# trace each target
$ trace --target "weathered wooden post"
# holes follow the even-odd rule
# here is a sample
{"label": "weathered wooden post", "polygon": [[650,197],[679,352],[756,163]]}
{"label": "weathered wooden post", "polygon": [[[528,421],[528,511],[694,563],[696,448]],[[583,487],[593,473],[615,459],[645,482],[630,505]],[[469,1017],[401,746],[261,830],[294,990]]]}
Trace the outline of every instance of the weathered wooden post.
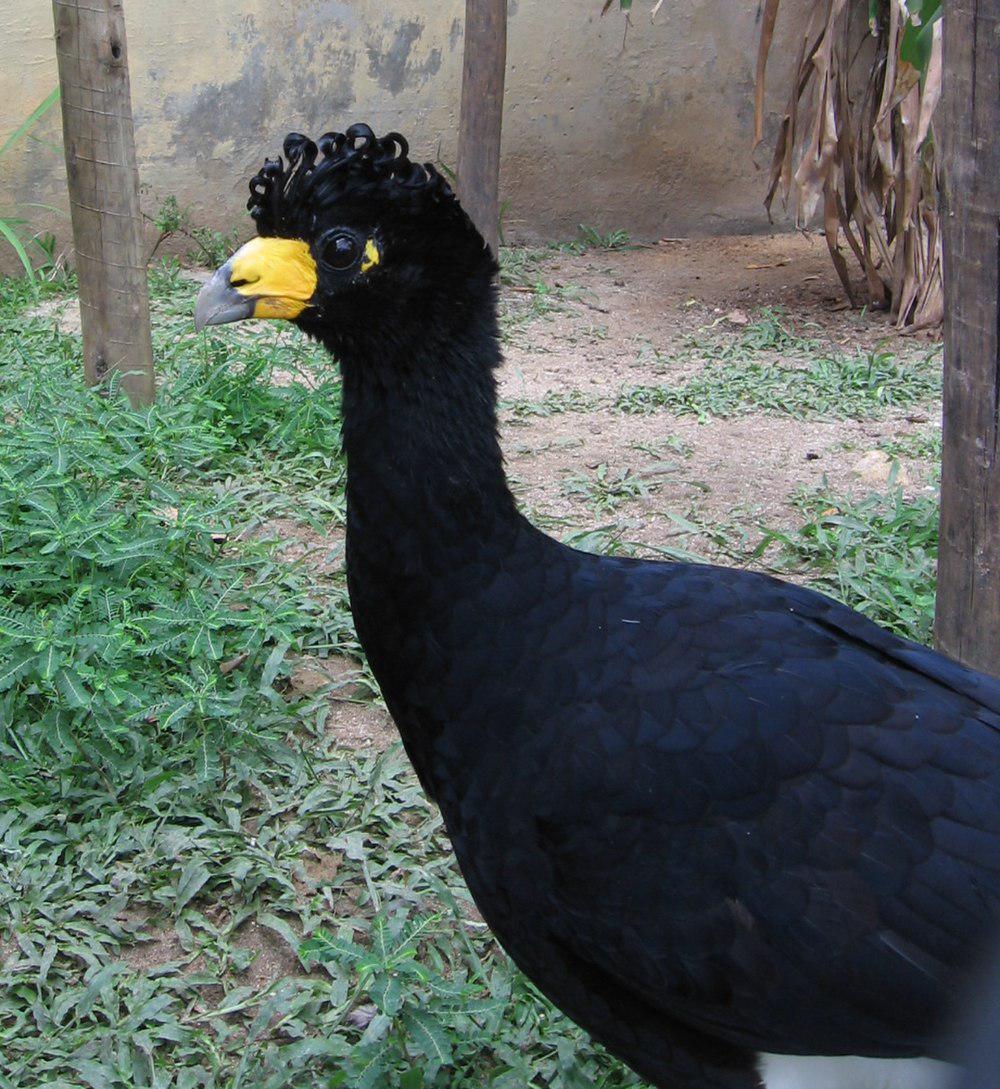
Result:
{"label": "weathered wooden post", "polygon": [[943,220],[945,310],[944,403],[940,546],[935,631],[937,647],[968,664],[991,673],[1000,673],[1000,293],[1000,139],[1000,2],[996,0],[946,0],[944,15],[944,67],[943,116],[936,132],[942,141],[945,170],[945,212]]}
{"label": "weathered wooden post", "polygon": [[499,168],[506,53],[507,0],[466,0],[465,17],[463,79],[462,83],[457,170],[459,193],[464,207],[496,255],[498,251],[499,227]]}
{"label": "weathered wooden post", "polygon": [[69,195],[79,288],[86,379],[91,383],[103,382],[115,372],[134,405],[152,402],[155,392],[146,273],[138,188],[122,0],[53,0],[53,5]]}

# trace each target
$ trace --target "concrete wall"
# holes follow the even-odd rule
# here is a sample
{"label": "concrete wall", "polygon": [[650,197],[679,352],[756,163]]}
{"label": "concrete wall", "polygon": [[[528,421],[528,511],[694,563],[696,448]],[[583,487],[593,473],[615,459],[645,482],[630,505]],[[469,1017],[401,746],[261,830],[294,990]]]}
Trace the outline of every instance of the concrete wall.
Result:
{"label": "concrete wall", "polygon": [[[502,177],[507,236],[525,239],[570,237],[582,221],[605,229],[624,227],[637,237],[750,231],[767,226],[761,205],[766,175],[751,163],[753,77],[761,3],[757,0],[668,0],[650,25],[647,0],[636,0],[634,21],[623,49],[623,19],[616,9],[600,19],[600,0],[511,0]],[[454,0],[127,0],[126,9],[137,145],[147,211],[171,194],[192,209],[195,222],[223,228],[248,225],[242,217],[248,177],[292,128],[314,134],[358,120],[405,133],[419,156],[455,163],[464,3]],[[50,5],[42,0],[0,0],[4,30],[0,43],[0,142],[56,84]],[[59,149],[59,110],[53,110],[37,131],[38,140],[20,145],[0,160],[0,215],[29,200],[65,206],[63,161]],[[785,0],[773,55],[768,123],[772,134],[786,91],[790,41],[797,40],[809,0]],[[69,220],[35,209],[22,209],[37,223],[66,236]]]}

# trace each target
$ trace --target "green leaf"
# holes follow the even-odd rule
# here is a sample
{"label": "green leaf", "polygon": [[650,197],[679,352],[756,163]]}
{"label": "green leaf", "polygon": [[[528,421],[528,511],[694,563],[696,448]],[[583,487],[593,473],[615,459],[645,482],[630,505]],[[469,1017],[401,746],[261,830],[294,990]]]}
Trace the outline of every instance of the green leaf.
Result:
{"label": "green leaf", "polygon": [[394,975],[384,974],[376,977],[368,987],[368,992],[373,1002],[385,1015],[392,1017],[396,1015],[401,1007],[403,999],[402,989],[399,978]]}
{"label": "green leaf", "polygon": [[163,730],[176,729],[189,715],[194,706],[194,701],[181,699],[172,701],[165,708],[166,713],[159,716],[159,724]]}
{"label": "green leaf", "polygon": [[86,1017],[91,1013],[95,1004],[100,997],[109,987],[116,975],[125,970],[125,966],[120,963],[111,963],[105,965],[96,971],[88,983],[82,996],[76,1004],[75,1013],[77,1017]]}
{"label": "green leaf", "polygon": [[218,661],[222,657],[224,645],[222,634],[206,626],[203,630],[205,647],[207,655],[212,661]]}
{"label": "green leaf", "polygon": [[40,654],[38,658],[38,665],[39,671],[44,679],[51,680],[54,676],[61,663],[61,654],[55,644],[50,643]]}
{"label": "green leaf", "polygon": [[461,1006],[461,1012],[469,1016],[493,1016],[503,1011],[508,1004],[507,998],[502,997],[472,1000],[463,1000]]}
{"label": "green leaf", "polygon": [[193,859],[183,866],[178,881],[176,897],[176,907],[179,912],[199,891],[209,879],[211,875],[207,866],[202,859]]}
{"label": "green leaf", "polygon": [[16,652],[0,665],[0,691],[5,691],[26,673],[31,665],[37,661],[37,654],[33,647]]}
{"label": "green leaf", "polygon": [[54,678],[54,682],[57,689],[63,696],[68,706],[72,708],[85,708],[90,706],[91,696],[78,672],[65,668],[60,668]]}
{"label": "green leaf", "polygon": [[60,98],[60,90],[57,85],[13,132],[6,139],[0,148],[0,157],[29,131],[48,111]]}
{"label": "green leaf", "polygon": [[281,641],[273,648],[266,661],[262,673],[259,685],[261,692],[271,688],[281,668],[290,645],[289,641]]}
{"label": "green leaf", "polygon": [[385,915],[380,913],[373,919],[371,932],[373,951],[380,964],[386,964],[390,959],[395,944],[389,931],[388,921]]}
{"label": "green leaf", "polygon": [[399,1079],[399,1089],[423,1089],[425,1083],[423,1072],[419,1067],[414,1067],[401,1075]]}
{"label": "green leaf", "polygon": [[0,235],[7,240],[24,268],[26,276],[31,283],[35,283],[35,275],[34,270],[25,248],[6,220],[0,219]]}
{"label": "green leaf", "polygon": [[301,944],[300,938],[286,920],[271,912],[262,912],[257,918],[258,923],[271,929],[281,937],[293,951],[298,951]]}
{"label": "green leaf", "polygon": [[113,1089],[117,1079],[109,1068],[103,1064],[89,1059],[78,1058],[73,1061],[73,1068],[91,1089]]}
{"label": "green leaf", "polygon": [[362,1052],[355,1061],[360,1060],[354,1082],[354,1089],[384,1089],[387,1080],[385,1076],[388,1068],[388,1046],[383,1044],[369,1051]]}
{"label": "green leaf", "polygon": [[447,1030],[433,1017],[424,1010],[410,1007],[404,1013],[402,1019],[407,1031],[418,1048],[431,1059],[442,1066],[448,1065],[452,1058],[452,1049]]}
{"label": "green leaf", "polygon": [[302,959],[323,962],[331,961],[337,962],[342,960],[352,964],[365,956],[365,950],[361,946],[346,938],[335,935],[324,929],[320,928],[299,946],[299,954]]}
{"label": "green leaf", "polygon": [[198,739],[198,744],[196,752],[196,765],[195,770],[199,781],[204,782],[212,781],[218,777],[221,767],[221,761],[217,745],[217,739],[210,736],[209,731],[203,730]]}
{"label": "green leaf", "polygon": [[900,59],[916,68],[922,77],[926,75],[932,49],[934,29],[935,24],[939,21],[942,15],[938,2],[937,6],[929,2],[925,3],[926,12],[922,13],[922,24],[908,23],[902,35],[900,45]]}

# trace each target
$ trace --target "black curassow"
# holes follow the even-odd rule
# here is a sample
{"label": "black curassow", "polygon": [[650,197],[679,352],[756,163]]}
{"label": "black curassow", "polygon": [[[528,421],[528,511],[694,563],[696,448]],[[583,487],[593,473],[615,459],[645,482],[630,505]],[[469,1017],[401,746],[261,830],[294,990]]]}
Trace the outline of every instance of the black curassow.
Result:
{"label": "black curassow", "polygon": [[470,892],[502,945],[544,994],[657,1087],[751,1089],[762,1075],[768,1087],[921,1089],[942,1075],[940,1033],[997,914],[1000,885],[1000,682],[891,634],[825,596],[746,570],[588,555],[551,540],[519,514],[506,482],[497,435],[495,369],[500,364],[493,257],[446,184],[431,166],[410,163],[405,140],[358,125],[314,142],[294,133],[251,183],[250,207],[259,231],[203,288],[195,312],[198,326],[255,317],[287,318],[321,341],[341,363],[347,479],[347,556],[349,588],[357,631],[419,777],[439,806]]}

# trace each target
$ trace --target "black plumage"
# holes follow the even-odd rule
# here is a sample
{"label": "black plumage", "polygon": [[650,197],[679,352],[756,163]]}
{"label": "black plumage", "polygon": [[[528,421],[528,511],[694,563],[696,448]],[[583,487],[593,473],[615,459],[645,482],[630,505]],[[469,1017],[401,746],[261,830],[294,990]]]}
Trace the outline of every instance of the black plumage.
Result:
{"label": "black plumage", "polygon": [[[317,289],[296,322],[341,360],[348,479],[347,576],[358,633],[421,782],[440,807],[463,873],[486,920],[517,964],[575,1020],[657,1086],[755,1086],[757,1052],[896,1057],[940,1054],[939,1037],[997,911],[1000,888],[1000,682],[887,632],[824,596],[759,574],[710,566],[601,557],[570,549],[543,535],[518,512],[505,480],[497,434],[494,369],[500,362],[492,256],[439,175],[408,160],[405,141],[358,126],[315,144],[295,135],[285,144],[290,166],[274,161],[253,181],[251,203],[261,234],[307,241],[317,266]],[[377,266],[343,270],[324,263],[324,239],[345,230],[378,250]]]}
{"label": "black plumage", "polygon": [[971,989],[966,1016],[967,1021],[958,1037],[966,1069],[958,1089],[1000,1089],[1000,956],[994,956],[988,976],[984,976],[982,984]]}

